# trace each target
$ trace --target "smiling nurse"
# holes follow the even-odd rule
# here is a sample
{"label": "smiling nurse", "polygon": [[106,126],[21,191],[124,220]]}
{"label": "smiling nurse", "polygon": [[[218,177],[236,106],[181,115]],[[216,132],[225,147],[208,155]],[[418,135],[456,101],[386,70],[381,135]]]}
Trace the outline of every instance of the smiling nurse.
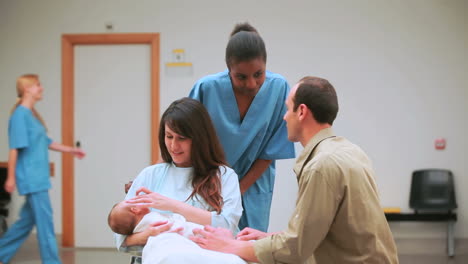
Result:
{"label": "smiling nurse", "polygon": [[232,33],[226,49],[225,61],[228,69],[222,72],[204,77],[197,82],[192,89],[189,96],[202,102],[208,110],[215,126],[229,164],[238,173],[244,211],[239,224],[239,228],[252,227],[266,232],[268,228],[273,189],[275,180],[275,160],[280,159],[295,158],[293,143],[288,141],[285,123],[282,118],[285,113],[284,103],[289,92],[289,86],[287,82],[281,75],[266,71],[266,62],[267,56],[264,42],[254,27],[247,23],[236,25]]}

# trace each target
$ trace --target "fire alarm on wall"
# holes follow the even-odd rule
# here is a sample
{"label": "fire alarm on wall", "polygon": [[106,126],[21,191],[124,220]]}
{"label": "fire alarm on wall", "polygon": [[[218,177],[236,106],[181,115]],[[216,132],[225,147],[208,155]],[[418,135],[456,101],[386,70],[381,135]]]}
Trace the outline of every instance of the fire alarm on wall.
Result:
{"label": "fire alarm on wall", "polygon": [[444,150],[446,146],[446,142],[445,138],[437,138],[435,141],[435,149],[438,150]]}

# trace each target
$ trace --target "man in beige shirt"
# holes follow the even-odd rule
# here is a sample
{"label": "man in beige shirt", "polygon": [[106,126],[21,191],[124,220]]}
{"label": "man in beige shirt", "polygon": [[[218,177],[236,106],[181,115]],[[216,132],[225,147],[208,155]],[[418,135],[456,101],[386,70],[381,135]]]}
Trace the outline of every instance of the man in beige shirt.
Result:
{"label": "man in beige shirt", "polygon": [[288,230],[278,233],[266,233],[249,228],[244,229],[237,235],[237,239],[224,230],[207,226],[202,230],[194,230],[197,236],[190,238],[204,248],[235,254],[248,261],[264,263],[304,263],[313,255],[317,263],[398,263],[397,251],[392,235],[380,204],[372,166],[368,157],[361,149],[344,138],[335,136],[331,128],[338,111],[338,105],[336,93],[332,85],[326,80],[315,77],[305,77],[292,89],[286,101],[287,111],[284,118],[287,123],[288,139],[294,142],[300,142],[304,149],[296,162],[294,169],[297,176],[299,187],[295,211],[289,221]]}

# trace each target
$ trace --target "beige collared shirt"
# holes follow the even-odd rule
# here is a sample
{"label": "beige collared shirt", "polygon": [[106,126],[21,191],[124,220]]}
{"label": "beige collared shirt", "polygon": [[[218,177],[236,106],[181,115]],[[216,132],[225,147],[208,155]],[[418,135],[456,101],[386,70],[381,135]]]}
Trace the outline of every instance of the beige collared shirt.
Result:
{"label": "beige collared shirt", "polygon": [[397,250],[389,227],[380,204],[376,185],[374,179],[374,173],[369,158],[360,148],[342,137],[334,137],[331,127],[320,131],[310,140],[297,160],[294,170],[297,176],[299,187],[295,210],[289,221],[288,228],[285,232],[262,239],[254,242],[255,254],[261,263],[304,263],[313,255],[317,263],[380,263],[398,263]]}

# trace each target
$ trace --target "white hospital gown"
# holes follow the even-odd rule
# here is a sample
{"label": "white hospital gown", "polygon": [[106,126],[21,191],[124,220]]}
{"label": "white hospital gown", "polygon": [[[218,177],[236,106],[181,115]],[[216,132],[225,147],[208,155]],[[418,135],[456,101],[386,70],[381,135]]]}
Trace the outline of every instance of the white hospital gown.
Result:
{"label": "white hospital gown", "polygon": [[[125,198],[127,200],[135,196],[137,190],[141,187],[145,187],[153,191],[176,200],[185,202],[195,207],[206,210],[210,209],[208,204],[202,198],[197,195],[188,201],[186,201],[192,192],[191,180],[193,173],[193,168],[180,168],[171,163],[161,163],[144,168],[134,181]],[[215,227],[221,227],[229,229],[234,233],[238,232],[237,225],[242,213],[242,208],[241,197],[237,174],[231,169],[227,167],[220,167],[223,203],[222,211],[219,215],[216,211],[211,211],[211,225]],[[128,251],[124,243],[126,236],[115,233],[115,240],[117,248],[122,251]]]}

